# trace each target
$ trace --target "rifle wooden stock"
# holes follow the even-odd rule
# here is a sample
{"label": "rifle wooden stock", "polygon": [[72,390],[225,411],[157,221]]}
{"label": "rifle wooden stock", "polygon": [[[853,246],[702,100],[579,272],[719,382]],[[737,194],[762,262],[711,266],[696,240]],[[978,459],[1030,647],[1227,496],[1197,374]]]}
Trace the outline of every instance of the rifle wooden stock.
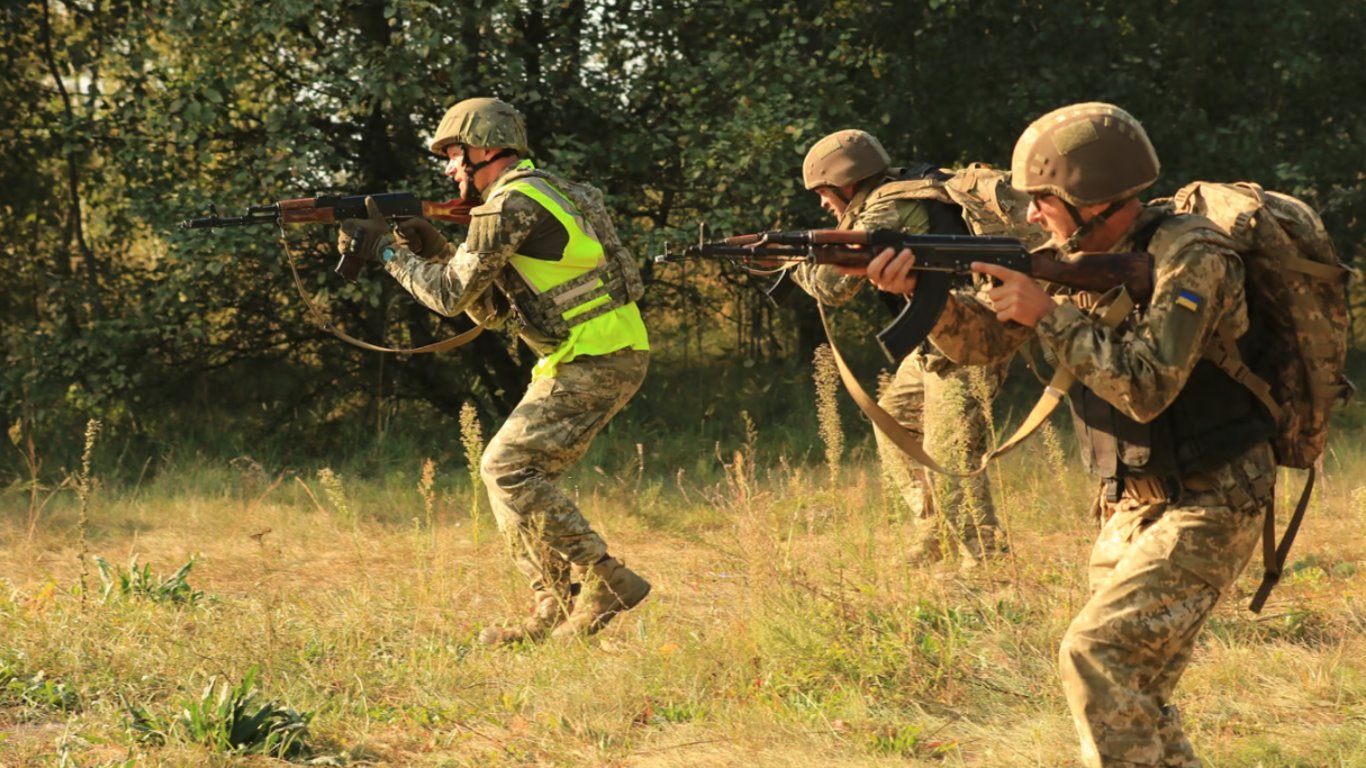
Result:
{"label": "rifle wooden stock", "polygon": [[1102,293],[1122,284],[1135,302],[1143,302],[1151,297],[1153,286],[1152,264],[1151,257],[1145,253],[1097,253],[1083,254],[1075,260],[1063,260],[1040,253],[1033,253],[1031,257],[1031,276],[1052,283],[1076,289]]}
{"label": "rifle wooden stock", "polygon": [[422,201],[422,216],[426,218],[464,225],[469,225],[471,218],[471,210],[480,203],[462,199],[456,199],[444,202]]}

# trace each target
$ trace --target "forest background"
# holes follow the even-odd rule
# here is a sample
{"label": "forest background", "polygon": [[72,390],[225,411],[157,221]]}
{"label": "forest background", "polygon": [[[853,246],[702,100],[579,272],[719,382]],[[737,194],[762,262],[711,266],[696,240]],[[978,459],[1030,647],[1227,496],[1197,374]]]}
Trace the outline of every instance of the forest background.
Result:
{"label": "forest background", "polygon": [[[1104,99],[1142,120],[1164,164],[1156,196],[1192,180],[1251,180],[1307,200],[1320,211],[1344,258],[1359,265],[1366,245],[1366,3],[1337,0],[1037,0],[749,3],[732,0],[304,1],[21,0],[0,5],[0,356],[0,418],[10,443],[0,460],[0,765],[272,764],[271,755],[340,765],[1075,765],[1075,736],[1052,669],[1057,640],[1085,592],[1091,484],[1067,454],[1063,416],[990,473],[1013,552],[983,575],[905,566],[909,516],[880,474],[868,426],[812,365],[823,335],[809,298],[773,307],[750,278],[704,264],[655,265],[650,256],[693,239],[704,220],[719,234],[828,223],[799,178],[804,150],[828,131],[857,126],[878,135],[896,162],[1007,164],[1016,136],[1034,118],[1064,103]],[[522,612],[526,588],[507,564],[467,460],[522,394],[533,360],[512,338],[488,333],[457,353],[392,357],[356,350],[315,328],[294,289],[277,228],[182,232],[181,219],[303,196],[405,190],[436,201],[456,194],[424,144],[449,104],[471,95],[499,95],[524,111],[537,164],[604,190],[622,237],[641,260],[654,361],[646,385],[563,484],[612,544],[657,585],[652,598],[587,646],[488,652],[473,641],[481,625]],[[1260,571],[1254,564],[1213,619],[1180,695],[1188,729],[1211,766],[1366,765],[1366,587],[1366,453],[1360,404],[1341,410],[1292,571],[1259,618],[1242,609]],[[335,227],[309,224],[286,230],[308,290],[351,335],[394,346],[430,343],[469,326],[426,311],[377,269],[351,284],[333,275]],[[871,339],[885,312],[867,295],[836,314],[838,340],[870,388],[885,363]],[[1015,423],[1040,386],[1021,365],[996,403],[996,429]],[[1354,324],[1349,366],[1361,383],[1366,331]],[[1366,286],[1349,292],[1354,317],[1366,307]]]}
{"label": "forest background", "polygon": [[[456,196],[424,142],[449,104],[472,95],[498,95],[526,113],[535,161],[547,168],[603,188],[624,239],[639,255],[649,288],[644,307],[656,353],[653,376],[618,428],[669,435],[683,457],[742,431],[739,419],[702,416],[743,407],[765,429],[800,416],[810,398],[800,383],[821,336],[810,300],[775,309],[747,280],[706,268],[654,266],[647,257],[693,237],[701,220],[720,233],[824,225],[828,220],[800,183],[804,149],[827,131],[858,126],[879,136],[896,162],[1008,164],[1013,141],[1032,118],[1068,102],[1106,99],[1142,119],[1162,157],[1161,195],[1192,179],[1249,180],[1305,198],[1320,210],[1345,259],[1359,256],[1366,222],[1366,63],[1359,54],[1366,7],[1340,2],[917,2],[488,2],[100,2],[7,3],[4,13],[0,191],[5,277],[0,283],[0,421],[41,448],[48,477],[74,466],[87,418],[101,418],[117,476],[144,477],[173,453],[252,457],[271,464],[361,459],[383,444],[452,456],[454,414],[471,401],[490,426],[517,401],[533,360],[507,339],[490,334],[460,353],[393,357],[352,349],[315,328],[292,287],[277,228],[183,232],[175,224],[215,206],[226,215],[252,205],[317,194],[408,190],[437,201]],[[378,270],[349,285],[332,274],[334,228],[317,225],[289,229],[308,287],[351,334],[388,345],[423,344],[468,326],[423,309]],[[874,365],[880,362],[854,309],[842,319],[853,355]],[[7,450],[0,461],[0,481],[29,476],[26,458]],[[867,301],[865,324],[883,320]]]}

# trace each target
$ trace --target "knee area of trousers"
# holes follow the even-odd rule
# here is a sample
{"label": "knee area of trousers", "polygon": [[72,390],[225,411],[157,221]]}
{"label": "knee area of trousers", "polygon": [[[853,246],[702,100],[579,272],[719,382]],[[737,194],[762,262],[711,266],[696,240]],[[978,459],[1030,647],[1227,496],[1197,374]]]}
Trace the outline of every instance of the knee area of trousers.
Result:
{"label": "knee area of trousers", "polygon": [[1065,667],[1073,667],[1082,664],[1093,667],[1106,657],[1114,656],[1115,651],[1122,649],[1124,644],[1103,626],[1077,626],[1075,622],[1065,633],[1060,643],[1058,655],[1059,663]]}
{"label": "knee area of trousers", "polygon": [[498,478],[507,473],[506,462],[502,461],[501,452],[494,450],[492,444],[481,457],[479,470],[482,480],[488,485],[492,486],[496,484]]}

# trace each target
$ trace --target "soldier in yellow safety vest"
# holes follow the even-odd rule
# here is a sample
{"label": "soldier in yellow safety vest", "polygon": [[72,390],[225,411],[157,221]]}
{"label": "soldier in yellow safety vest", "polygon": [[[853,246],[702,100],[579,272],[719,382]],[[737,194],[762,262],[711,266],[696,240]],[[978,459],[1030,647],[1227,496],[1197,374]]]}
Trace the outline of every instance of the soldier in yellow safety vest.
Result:
{"label": "soldier in yellow safety vest", "polygon": [[[405,289],[433,311],[449,316],[463,311],[487,324],[497,319],[494,298],[505,297],[520,325],[519,334],[539,356],[527,392],[487,446],[480,468],[500,530],[508,541],[514,561],[534,590],[533,614],[516,626],[488,626],[479,638],[490,645],[581,637],[596,632],[618,613],[636,606],[649,593],[650,584],[607,553],[607,545],[554,480],[580,460],[596,435],[638,390],[648,367],[648,337],[636,301],[644,290],[636,263],[617,238],[599,190],[537,169],[529,159],[525,120],[513,106],[494,98],[471,98],[453,105],[443,117],[429,148],[449,160],[444,172],[460,186],[462,198],[483,200],[473,211],[466,241],[455,247],[423,218],[407,219],[394,232],[376,210],[368,218],[343,222],[337,246],[380,261]],[[574,577],[583,579],[577,596],[572,591]]]}

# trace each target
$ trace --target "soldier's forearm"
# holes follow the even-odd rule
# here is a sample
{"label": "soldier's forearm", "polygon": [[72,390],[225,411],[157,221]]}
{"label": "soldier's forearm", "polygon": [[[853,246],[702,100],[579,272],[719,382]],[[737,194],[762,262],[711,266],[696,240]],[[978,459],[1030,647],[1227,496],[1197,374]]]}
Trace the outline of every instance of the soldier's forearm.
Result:
{"label": "soldier's forearm", "polygon": [[450,263],[437,263],[425,261],[404,249],[398,249],[393,260],[386,264],[386,268],[402,287],[429,309],[448,317],[457,315],[468,308],[478,294],[467,290]]}

